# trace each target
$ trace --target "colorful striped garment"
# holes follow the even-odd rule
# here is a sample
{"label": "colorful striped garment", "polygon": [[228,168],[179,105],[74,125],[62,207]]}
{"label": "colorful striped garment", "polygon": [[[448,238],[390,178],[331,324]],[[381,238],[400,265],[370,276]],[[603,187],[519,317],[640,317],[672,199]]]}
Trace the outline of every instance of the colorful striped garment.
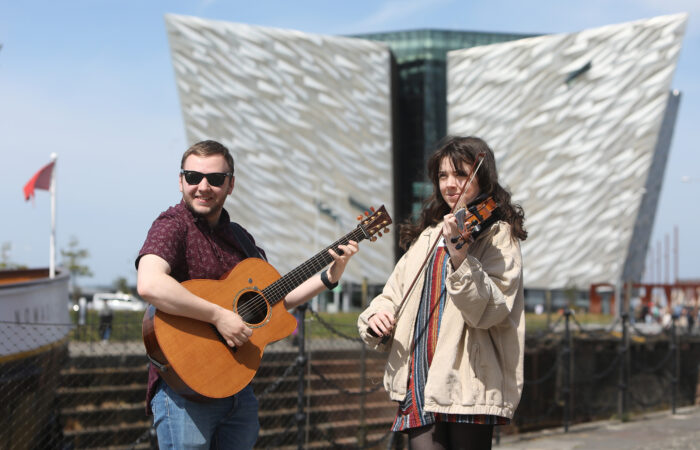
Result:
{"label": "colorful striped garment", "polygon": [[445,306],[446,296],[445,279],[449,257],[444,246],[444,242],[441,242],[426,269],[426,278],[422,294],[414,331],[414,346],[411,356],[407,395],[405,399],[400,402],[397,415],[392,426],[392,431],[400,431],[424,426],[439,422],[447,422],[498,425],[510,424],[509,418],[490,415],[473,415],[432,413],[424,410],[424,389],[428,372],[436,348],[442,315]]}

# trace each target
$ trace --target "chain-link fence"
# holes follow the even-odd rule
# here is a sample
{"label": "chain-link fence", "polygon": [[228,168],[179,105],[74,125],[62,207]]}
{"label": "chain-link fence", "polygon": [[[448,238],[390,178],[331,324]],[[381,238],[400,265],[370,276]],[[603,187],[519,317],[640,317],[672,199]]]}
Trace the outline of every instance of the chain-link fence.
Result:
{"label": "chain-link fence", "polygon": [[[148,363],[140,337],[141,317],[139,313],[118,312],[110,323],[91,314],[80,324],[41,324],[0,322],[0,341],[7,343],[49,335],[54,344],[0,358],[0,449],[151,448],[157,445],[144,404]],[[605,329],[592,330],[582,327],[567,310],[556,323],[543,332],[528,337],[525,359],[525,382],[523,398],[512,424],[501,431],[512,432],[555,426],[567,428],[573,423],[614,416],[624,420],[636,411],[675,407],[693,403],[697,384],[700,338],[676,333],[673,328],[650,334],[629,323],[625,316]],[[253,384],[259,399],[261,430],[256,448],[405,448],[401,435],[389,432],[397,407],[389,401],[382,384],[385,356],[362,345],[353,324],[339,325],[331,315],[321,315],[305,307],[296,311],[299,327],[293,336],[268,346]]]}

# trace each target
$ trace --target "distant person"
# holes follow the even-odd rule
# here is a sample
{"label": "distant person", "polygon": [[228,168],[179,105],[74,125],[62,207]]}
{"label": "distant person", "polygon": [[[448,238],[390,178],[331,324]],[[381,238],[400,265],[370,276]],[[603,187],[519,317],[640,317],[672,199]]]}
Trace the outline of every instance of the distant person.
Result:
{"label": "distant person", "polygon": [[660,323],[661,319],[661,309],[660,304],[656,303],[652,306],[651,311],[651,313],[652,321],[656,323]]}
{"label": "distant person", "polygon": [[672,314],[672,310],[670,306],[667,306],[667,307],[663,309],[663,313],[661,316],[661,324],[662,328],[666,329],[670,329],[672,324],[674,320],[674,315]]}
{"label": "distant person", "polygon": [[684,314],[686,318],[686,323],[687,327],[686,330],[687,334],[692,334],[692,333],[694,326],[694,315],[689,307],[685,307],[684,310]]}
{"label": "distant person", "polygon": [[103,302],[103,307],[99,311],[99,331],[100,337],[104,343],[105,342],[109,341],[111,334],[113,318],[114,316],[113,311],[109,304],[106,298]]}
{"label": "distant person", "polygon": [[647,323],[647,324],[651,323],[651,318],[650,309],[648,305],[648,303],[644,302],[641,308],[639,321],[642,322]]}
{"label": "distant person", "polygon": [[[161,214],[153,223],[136,261],[138,294],[165,313],[187,317],[212,324],[230,347],[240,347],[248,341],[253,332],[238,314],[192,293],[179,283],[193,279],[220,279],[246,257],[244,244],[233,230],[229,215],[223,207],[226,198],[234,189],[234,161],[228,149],[220,143],[209,140],[194,144],[182,155],[179,182],[182,201]],[[147,411],[152,411],[160,448],[186,449],[251,449],[256,442],[259,429],[257,400],[250,385],[231,397],[200,402],[188,400],[177,393],[161,379],[155,368],[150,366],[147,396]],[[357,242],[351,241],[346,245],[340,245],[341,255],[329,250],[334,260],[329,267],[304,282],[286,296],[284,302],[288,309],[302,304],[321,292],[336,286],[349,260],[358,250]],[[243,229],[244,237],[262,257],[265,253],[255,246],[252,236]]]}
{"label": "distant person", "polygon": [[[423,208],[418,222],[406,225],[400,230],[400,243],[406,252],[399,261],[381,293],[358,318],[359,333],[366,343],[389,351],[383,383],[393,401],[399,402],[392,430],[407,433],[411,450],[465,448],[490,449],[494,426],[509,423],[519,402],[523,386],[523,363],[525,332],[524,301],[520,242],[528,236],[523,226],[524,214],[521,208],[511,202],[511,196],[499,183],[493,152],[483,140],[473,137],[447,137],[428,160],[428,175],[433,185],[433,193]],[[499,206],[499,219],[474,239],[469,239],[461,246],[461,234],[456,217],[451,212],[460,199],[460,192],[468,185],[461,201],[467,203],[491,197]],[[472,183],[468,184],[479,154],[484,154],[483,163]],[[416,276],[418,280],[399,313],[400,304]],[[433,242],[439,242],[434,253],[429,253]],[[387,343],[381,342],[386,335],[391,338]]]}

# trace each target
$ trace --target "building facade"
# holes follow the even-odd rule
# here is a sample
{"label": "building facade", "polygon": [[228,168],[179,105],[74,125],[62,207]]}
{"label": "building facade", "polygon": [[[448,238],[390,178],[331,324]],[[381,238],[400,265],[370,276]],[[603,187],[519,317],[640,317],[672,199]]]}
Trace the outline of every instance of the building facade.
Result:
{"label": "building facade", "polygon": [[[235,194],[226,204],[233,217],[252,230],[282,274],[301,262],[311,249],[321,247],[352,227],[348,219],[371,205],[385,204],[396,224],[414,216],[432,189],[424,174],[427,157],[445,134],[481,135],[495,150],[501,179],[525,210],[529,238],[523,244],[526,287],[536,301],[546,290],[586,292],[591,283],[640,279],[680,98],[670,87],[688,16],[674,15],[566,34],[537,36],[434,30],[417,30],[339,37],[169,15],[166,20],[188,140],[218,139],[231,148],[240,164]],[[387,238],[363,247],[356,263],[350,265],[342,309],[361,306],[352,292],[363,282],[380,289],[400,254],[395,241]]]}

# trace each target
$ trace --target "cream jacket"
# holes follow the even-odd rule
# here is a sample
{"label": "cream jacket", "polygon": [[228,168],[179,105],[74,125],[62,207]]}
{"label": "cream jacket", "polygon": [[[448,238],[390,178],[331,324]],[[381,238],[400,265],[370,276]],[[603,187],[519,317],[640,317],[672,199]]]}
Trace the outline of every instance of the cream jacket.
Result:
{"label": "cream jacket", "polygon": [[[468,256],[456,271],[449,264],[446,282],[447,298],[436,348],[425,386],[425,407],[426,411],[457,414],[488,414],[512,418],[521,396],[523,384],[523,361],[525,324],[522,273],[522,260],[519,241],[510,237],[510,225],[500,220],[470,245]],[[392,400],[401,401],[406,395],[409,372],[409,361],[417,313],[424,281],[423,269],[400,313],[397,308],[442,228],[440,224],[424,230],[399,261],[381,293],[358,318],[358,329],[363,340],[369,345],[389,352],[384,378],[384,385]],[[398,317],[392,339],[385,343],[368,333],[368,319],[378,311],[389,311]]]}

